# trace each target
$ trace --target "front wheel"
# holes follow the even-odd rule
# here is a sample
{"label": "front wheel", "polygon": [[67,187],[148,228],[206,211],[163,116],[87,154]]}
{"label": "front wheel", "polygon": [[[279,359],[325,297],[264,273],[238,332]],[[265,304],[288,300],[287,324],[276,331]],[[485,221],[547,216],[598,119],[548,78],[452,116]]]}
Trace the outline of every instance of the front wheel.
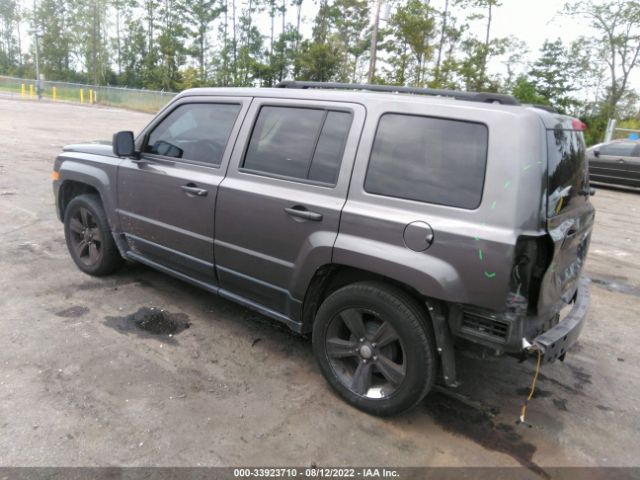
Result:
{"label": "front wheel", "polygon": [[410,295],[398,288],[377,282],[362,282],[346,286],[331,294],[322,304],[317,314],[313,331],[313,349],[323,375],[336,392],[352,405],[368,413],[385,416],[396,414],[411,408],[421,401],[432,387],[436,374],[436,362],[434,342],[426,312]]}
{"label": "front wheel", "polygon": [[118,251],[110,230],[107,218],[98,196],[93,194],[78,195],[71,200],[65,210],[64,217],[64,229],[67,246],[72,258],[80,270],[91,275],[100,276],[112,273],[120,267],[124,261]]}

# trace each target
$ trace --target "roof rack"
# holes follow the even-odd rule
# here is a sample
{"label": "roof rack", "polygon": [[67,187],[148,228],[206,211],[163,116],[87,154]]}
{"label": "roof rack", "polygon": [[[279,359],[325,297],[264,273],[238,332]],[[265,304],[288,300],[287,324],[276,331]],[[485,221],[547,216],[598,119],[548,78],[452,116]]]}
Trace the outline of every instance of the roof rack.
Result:
{"label": "roof rack", "polygon": [[528,106],[546,111],[552,113],[559,113],[557,109],[551,106],[540,104],[529,104],[525,105]]}
{"label": "roof rack", "polygon": [[380,92],[401,93],[406,93],[435,96],[449,97],[461,100],[485,103],[493,103],[505,105],[521,105],[512,95],[486,92],[465,92],[450,90],[422,88],[386,85],[327,82],[301,81],[282,81],[276,85],[276,88],[311,89],[312,88],[321,89],[364,90]]}

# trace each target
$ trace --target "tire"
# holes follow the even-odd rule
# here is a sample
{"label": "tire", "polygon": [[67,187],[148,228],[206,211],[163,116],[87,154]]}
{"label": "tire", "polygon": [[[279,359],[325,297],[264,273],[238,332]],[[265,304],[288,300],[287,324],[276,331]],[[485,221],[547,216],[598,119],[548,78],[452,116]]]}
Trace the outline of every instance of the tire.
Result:
{"label": "tire", "polygon": [[414,407],[423,399],[433,386],[437,371],[437,360],[433,334],[426,311],[409,295],[400,289],[380,282],[361,282],[348,285],[331,294],[321,305],[315,319],[312,338],[314,353],[324,377],[335,391],[351,405],[370,414],[381,416],[394,415]]}
{"label": "tire", "polygon": [[88,274],[95,276],[104,276],[112,273],[121,267],[124,261],[119,252],[112,236],[107,218],[98,195],[92,194],[84,194],[76,197],[71,200],[65,210],[64,217],[64,229],[67,246],[72,258],[79,269]]}

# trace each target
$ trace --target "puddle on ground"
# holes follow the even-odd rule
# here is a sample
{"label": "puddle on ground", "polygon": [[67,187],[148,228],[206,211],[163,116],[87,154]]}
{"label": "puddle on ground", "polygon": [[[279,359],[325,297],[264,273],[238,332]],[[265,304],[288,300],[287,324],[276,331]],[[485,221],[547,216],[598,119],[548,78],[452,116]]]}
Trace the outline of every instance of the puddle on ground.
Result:
{"label": "puddle on ground", "polygon": [[175,343],[172,337],[178,334],[191,326],[188,315],[181,313],[172,313],[160,308],[150,307],[143,307],[131,314],[125,316],[117,317],[110,316],[105,318],[104,324],[122,333],[127,334],[131,333],[140,336],[155,336],[162,337],[163,341],[170,343]]}
{"label": "puddle on ground", "polygon": [[574,384],[574,388],[578,390],[582,391],[585,385],[592,383],[591,379],[591,375],[588,373],[581,367],[568,363],[567,366],[576,380]]}
{"label": "puddle on ground", "polygon": [[536,448],[533,444],[526,442],[516,429],[527,427],[494,422],[491,415],[487,412],[469,405],[455,398],[439,392],[433,392],[427,396],[424,404],[428,412],[435,422],[449,432],[467,437],[485,448],[503,453],[508,455],[533,472],[546,478],[550,478],[547,472],[532,460]]}
{"label": "puddle on ground", "polygon": [[60,317],[69,318],[77,318],[87,313],[91,310],[84,306],[72,306],[72,307],[56,312],[55,315]]}
{"label": "puddle on ground", "polygon": [[559,398],[554,398],[552,401],[554,406],[558,409],[562,411],[568,411],[567,405],[568,401],[567,399]]}

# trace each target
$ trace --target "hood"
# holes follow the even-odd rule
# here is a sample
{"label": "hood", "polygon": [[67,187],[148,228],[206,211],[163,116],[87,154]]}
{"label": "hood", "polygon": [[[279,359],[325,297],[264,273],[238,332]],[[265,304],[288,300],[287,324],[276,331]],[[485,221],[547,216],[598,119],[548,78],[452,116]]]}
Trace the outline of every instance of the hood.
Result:
{"label": "hood", "polygon": [[92,142],[77,144],[73,144],[64,146],[63,149],[64,152],[76,152],[93,154],[107,156],[115,157],[112,147],[112,141],[101,140],[97,140]]}

